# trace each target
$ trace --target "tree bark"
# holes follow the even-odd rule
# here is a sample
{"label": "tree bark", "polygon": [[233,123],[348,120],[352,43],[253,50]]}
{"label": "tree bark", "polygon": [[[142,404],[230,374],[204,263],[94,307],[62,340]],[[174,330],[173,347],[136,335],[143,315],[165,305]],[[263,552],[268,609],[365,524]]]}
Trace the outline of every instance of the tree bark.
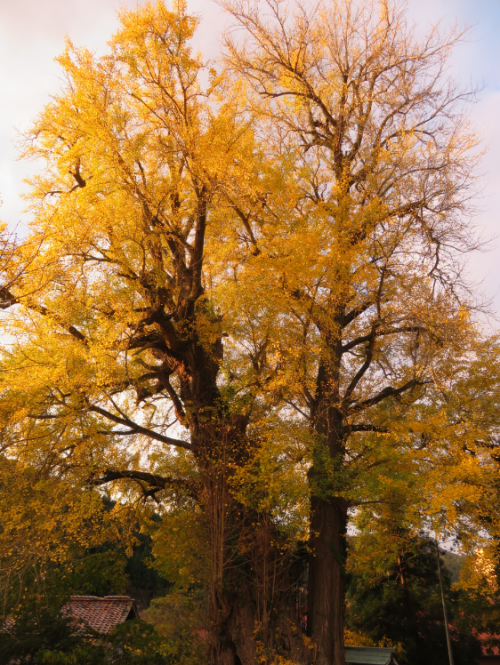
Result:
{"label": "tree bark", "polygon": [[347,510],[342,499],[335,498],[329,501],[313,495],[311,505],[311,553],[309,567],[308,598],[308,633],[316,647],[316,655],[315,664],[320,665],[345,665],[344,640],[345,572]]}
{"label": "tree bark", "polygon": [[[212,665],[253,665],[274,663],[276,657],[281,657],[299,665],[306,665],[308,661],[308,650],[304,644],[296,611],[294,589],[301,575],[303,560],[294,561],[294,555],[281,549],[285,542],[269,514],[254,512],[232,499],[228,486],[225,492],[217,491],[218,499],[206,513],[209,518],[210,548],[212,558],[209,609],[209,629],[208,662]],[[214,494],[214,482],[210,491]],[[227,513],[221,514],[227,505]],[[221,520],[226,524],[222,529]]]}
{"label": "tree bark", "polygon": [[[342,498],[339,484],[339,474],[344,464],[345,442],[343,435],[343,420],[340,403],[341,336],[331,336],[328,331],[325,335],[325,351],[318,369],[316,392],[313,408],[311,412],[313,429],[318,439],[312,466],[309,475],[311,490],[311,515],[307,631],[316,649],[314,662],[318,665],[345,665],[344,637],[345,581],[347,511],[347,502]],[[335,321],[340,328],[344,311],[339,309],[335,314]]]}

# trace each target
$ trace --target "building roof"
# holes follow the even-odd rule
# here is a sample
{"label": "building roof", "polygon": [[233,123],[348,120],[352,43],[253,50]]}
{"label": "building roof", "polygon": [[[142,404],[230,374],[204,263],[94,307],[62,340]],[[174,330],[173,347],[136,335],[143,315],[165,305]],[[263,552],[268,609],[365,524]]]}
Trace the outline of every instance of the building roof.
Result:
{"label": "building roof", "polygon": [[118,625],[130,619],[139,618],[137,608],[134,600],[127,596],[107,596],[103,598],[92,596],[72,596],[70,601],[63,610],[79,622],[83,622],[96,632],[104,634],[109,632]]}
{"label": "building roof", "polygon": [[346,663],[353,665],[397,665],[394,655],[395,649],[391,648],[359,647],[345,646],[345,653]]}
{"label": "building roof", "polygon": [[500,634],[482,633],[478,633],[477,637],[481,644],[482,652],[483,657],[493,656],[498,658],[500,655]]}

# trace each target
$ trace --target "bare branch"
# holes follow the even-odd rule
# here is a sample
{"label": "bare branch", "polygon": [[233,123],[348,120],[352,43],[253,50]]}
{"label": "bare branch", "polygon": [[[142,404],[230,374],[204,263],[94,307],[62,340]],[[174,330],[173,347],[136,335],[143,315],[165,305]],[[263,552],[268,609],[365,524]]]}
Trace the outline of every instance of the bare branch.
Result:
{"label": "bare branch", "polygon": [[99,406],[92,405],[88,407],[88,410],[97,413],[110,420],[118,424],[124,425],[130,428],[131,433],[142,434],[150,438],[167,444],[172,445],[188,450],[192,451],[194,446],[184,441],[165,436],[150,429],[144,427],[125,417],[117,416]]}
{"label": "bare branch", "polygon": [[101,486],[119,480],[127,479],[137,481],[143,487],[142,483],[146,483],[150,490],[144,493],[150,497],[152,494],[170,487],[174,489],[180,489],[193,497],[197,497],[198,489],[194,481],[186,479],[161,476],[152,473],[135,470],[113,470],[109,469],[104,471],[98,476],[92,476],[88,481],[90,485],[97,486]]}

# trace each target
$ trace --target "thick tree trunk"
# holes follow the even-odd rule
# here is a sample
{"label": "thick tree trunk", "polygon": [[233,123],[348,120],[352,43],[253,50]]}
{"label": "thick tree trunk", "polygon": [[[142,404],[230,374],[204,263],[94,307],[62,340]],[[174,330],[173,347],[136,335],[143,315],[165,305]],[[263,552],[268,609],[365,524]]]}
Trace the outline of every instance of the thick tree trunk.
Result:
{"label": "thick tree trunk", "polygon": [[211,577],[209,593],[209,623],[208,662],[212,665],[253,665],[274,663],[277,656],[300,665],[307,665],[308,657],[296,615],[295,598],[291,592],[300,577],[300,565],[294,569],[292,555],[280,547],[280,535],[269,516],[249,510],[234,500],[222,472],[207,487],[204,507],[209,529],[211,560]]}
{"label": "thick tree trunk", "polygon": [[241,581],[238,589],[233,589],[232,593],[226,592],[223,602],[223,608],[226,613],[223,620],[219,622],[217,629],[213,631],[209,645],[208,662],[212,665],[257,665],[261,663],[271,665],[280,657],[297,665],[309,665],[311,652],[305,647],[297,620],[292,608],[285,603],[277,603],[266,627],[263,627],[258,605],[257,590],[251,581],[246,583]]}
{"label": "thick tree trunk", "polygon": [[224,599],[225,604],[229,609],[229,613],[219,631],[218,638],[212,657],[212,662],[218,665],[254,665],[258,662],[255,635],[256,618],[253,606],[248,596],[242,588],[242,595]]}
{"label": "thick tree trunk", "polygon": [[[341,411],[339,390],[340,378],[341,338],[327,339],[327,351],[319,364],[315,404],[311,414],[314,431],[319,438],[309,476],[312,491],[311,506],[310,546],[311,550],[309,566],[307,631],[316,649],[315,665],[345,665],[344,638],[345,584],[347,504],[338,494],[339,488],[332,485],[332,473],[337,484],[343,463],[345,444],[343,437],[343,419]],[[341,311],[336,318],[338,325],[342,322]]]}
{"label": "thick tree trunk", "polygon": [[345,571],[346,545],[346,531],[347,513],[344,502],[340,499],[335,498],[329,501],[313,496],[311,508],[311,553],[309,567],[308,600],[308,633],[316,647],[316,655],[315,664],[320,665],[345,665],[344,642]]}
{"label": "thick tree trunk", "polygon": [[311,652],[305,646],[296,619],[285,604],[278,604],[273,612],[266,630],[258,630],[263,627],[259,619],[255,600],[249,597],[255,589],[247,588],[246,598],[241,597],[245,590],[240,590],[241,594],[233,597],[231,612],[225,626],[224,645],[215,661],[217,665],[256,665],[260,664],[273,665],[279,657],[298,665],[309,665]]}
{"label": "thick tree trunk", "polygon": [[247,437],[248,413],[232,410],[220,394],[217,379],[223,348],[220,338],[208,352],[195,337],[185,352],[187,370],[180,378],[180,395],[185,411],[185,422],[191,433],[191,439],[202,488],[198,500],[207,528],[207,549],[209,553],[207,662],[211,665],[254,665],[275,662],[275,656],[282,656],[299,665],[307,665],[307,654],[290,599],[290,590],[295,583],[290,572],[290,557],[286,547],[280,548],[280,536],[270,515],[255,512],[236,501],[231,480],[236,469],[243,468],[257,451],[257,445]]}

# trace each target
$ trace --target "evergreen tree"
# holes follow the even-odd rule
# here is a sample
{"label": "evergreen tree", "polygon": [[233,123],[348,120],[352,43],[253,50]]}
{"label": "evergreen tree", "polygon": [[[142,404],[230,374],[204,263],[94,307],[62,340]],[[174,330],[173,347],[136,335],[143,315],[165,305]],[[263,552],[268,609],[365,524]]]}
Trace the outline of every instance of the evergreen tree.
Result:
{"label": "evergreen tree", "polygon": [[[440,665],[448,660],[442,601],[440,591],[435,543],[427,538],[410,536],[408,532],[399,532],[397,551],[388,550],[383,537],[376,540],[360,536],[355,545],[356,549],[368,546],[379,561],[369,569],[352,566],[348,588],[348,599],[346,621],[348,628],[356,634],[365,636],[375,645],[398,645],[398,661],[412,665]],[[441,561],[442,573],[451,631],[453,654],[456,665],[469,665],[475,662],[481,652],[480,643],[474,635],[467,617],[463,616],[465,594],[451,587],[451,576]]]}

